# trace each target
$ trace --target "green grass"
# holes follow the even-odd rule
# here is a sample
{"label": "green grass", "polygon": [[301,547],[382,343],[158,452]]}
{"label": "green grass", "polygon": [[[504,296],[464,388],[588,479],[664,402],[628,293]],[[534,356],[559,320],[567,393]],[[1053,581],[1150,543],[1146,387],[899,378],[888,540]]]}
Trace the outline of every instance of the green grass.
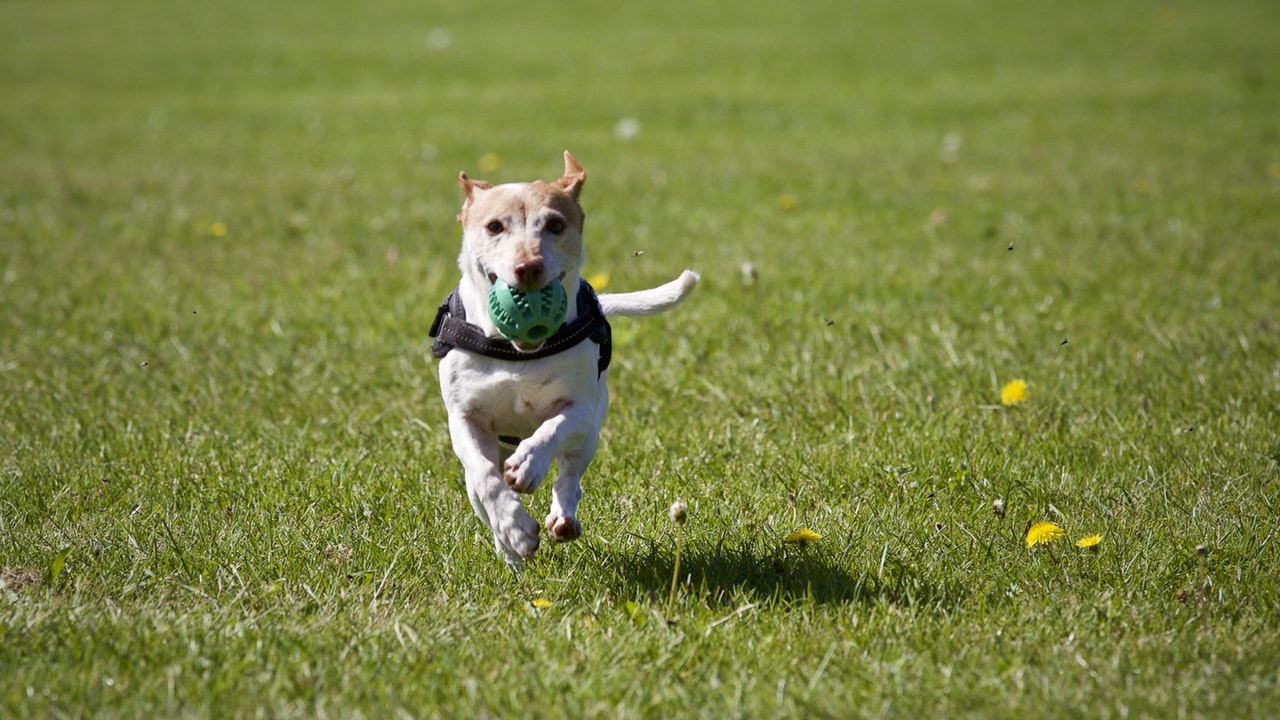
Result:
{"label": "green grass", "polygon": [[[813,2],[301,3],[9,0],[0,10],[0,716],[537,717],[1265,717],[1280,708],[1280,281],[1280,6],[1267,2]],[[608,272],[611,291],[645,287],[696,267],[704,279],[689,304],[662,318],[616,321],[611,414],[587,486],[581,542],[549,547],[518,577],[506,570],[468,506],[447,436],[426,327],[456,278],[458,170],[496,182],[555,176],[565,147],[587,166],[589,272]],[[669,601],[676,538],[666,508],[687,501],[679,593]],[[1021,538],[1029,520],[1059,522],[1068,540],[1028,550]],[[1016,377],[1029,382],[1028,402],[1003,408],[998,389]],[[782,543],[799,526],[825,535],[806,549]],[[1093,531],[1105,536],[1096,554],[1069,542]],[[614,136],[623,117],[639,121],[637,137]]]}

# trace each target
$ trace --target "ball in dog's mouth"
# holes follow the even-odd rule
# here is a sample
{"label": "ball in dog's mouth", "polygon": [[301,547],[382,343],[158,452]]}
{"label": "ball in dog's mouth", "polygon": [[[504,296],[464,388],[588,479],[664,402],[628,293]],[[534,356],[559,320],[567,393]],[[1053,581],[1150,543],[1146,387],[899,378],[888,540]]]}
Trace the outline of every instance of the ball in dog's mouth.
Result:
{"label": "ball in dog's mouth", "polygon": [[521,351],[535,351],[563,325],[567,312],[567,295],[561,283],[554,280],[539,290],[523,290],[512,287],[498,278],[489,292],[488,305],[490,318],[502,336],[513,342]]}

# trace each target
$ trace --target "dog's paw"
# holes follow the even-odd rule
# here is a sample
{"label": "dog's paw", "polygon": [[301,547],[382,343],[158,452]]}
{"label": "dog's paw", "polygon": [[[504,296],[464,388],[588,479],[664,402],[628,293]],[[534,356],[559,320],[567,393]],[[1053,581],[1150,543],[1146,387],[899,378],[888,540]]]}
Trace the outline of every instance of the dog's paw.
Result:
{"label": "dog's paw", "polygon": [[575,517],[566,517],[552,513],[546,518],[545,526],[555,541],[563,543],[578,539],[581,535],[582,530],[580,522]]}
{"label": "dog's paw", "polygon": [[540,485],[545,478],[550,468],[550,463],[540,458],[538,453],[524,452],[523,448],[519,448],[504,464],[504,481],[507,486],[516,492],[526,494],[534,492]]}
{"label": "dog's paw", "polygon": [[526,513],[522,512],[501,527],[494,530],[496,550],[504,556],[506,563],[514,569],[519,569],[526,560],[532,559],[539,547],[539,535],[540,529],[536,521]]}

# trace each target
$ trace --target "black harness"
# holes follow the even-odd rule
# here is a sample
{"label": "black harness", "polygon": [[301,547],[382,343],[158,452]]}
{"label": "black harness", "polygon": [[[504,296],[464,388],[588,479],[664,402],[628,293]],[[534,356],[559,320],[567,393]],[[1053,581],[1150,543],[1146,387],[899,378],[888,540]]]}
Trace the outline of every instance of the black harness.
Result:
{"label": "black harness", "polygon": [[611,329],[594,290],[586,280],[580,280],[576,301],[578,314],[572,322],[564,324],[535,351],[525,352],[515,349],[510,341],[489,337],[476,325],[467,322],[465,309],[457,288],[452,292],[438,310],[429,332],[434,341],[431,352],[435,358],[443,358],[450,350],[459,349],[490,358],[509,361],[528,361],[544,358],[571,348],[588,339],[600,346],[598,365],[598,373],[602,374],[608,367],[611,359]]}

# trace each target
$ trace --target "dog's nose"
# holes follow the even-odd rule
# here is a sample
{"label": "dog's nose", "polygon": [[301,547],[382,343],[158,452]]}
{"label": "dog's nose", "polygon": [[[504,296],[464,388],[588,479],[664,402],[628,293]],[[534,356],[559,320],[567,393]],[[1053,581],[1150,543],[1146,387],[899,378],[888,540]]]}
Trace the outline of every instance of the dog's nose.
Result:
{"label": "dog's nose", "polygon": [[518,263],[514,268],[514,272],[518,281],[523,284],[532,286],[538,284],[543,274],[543,263],[539,260]]}

